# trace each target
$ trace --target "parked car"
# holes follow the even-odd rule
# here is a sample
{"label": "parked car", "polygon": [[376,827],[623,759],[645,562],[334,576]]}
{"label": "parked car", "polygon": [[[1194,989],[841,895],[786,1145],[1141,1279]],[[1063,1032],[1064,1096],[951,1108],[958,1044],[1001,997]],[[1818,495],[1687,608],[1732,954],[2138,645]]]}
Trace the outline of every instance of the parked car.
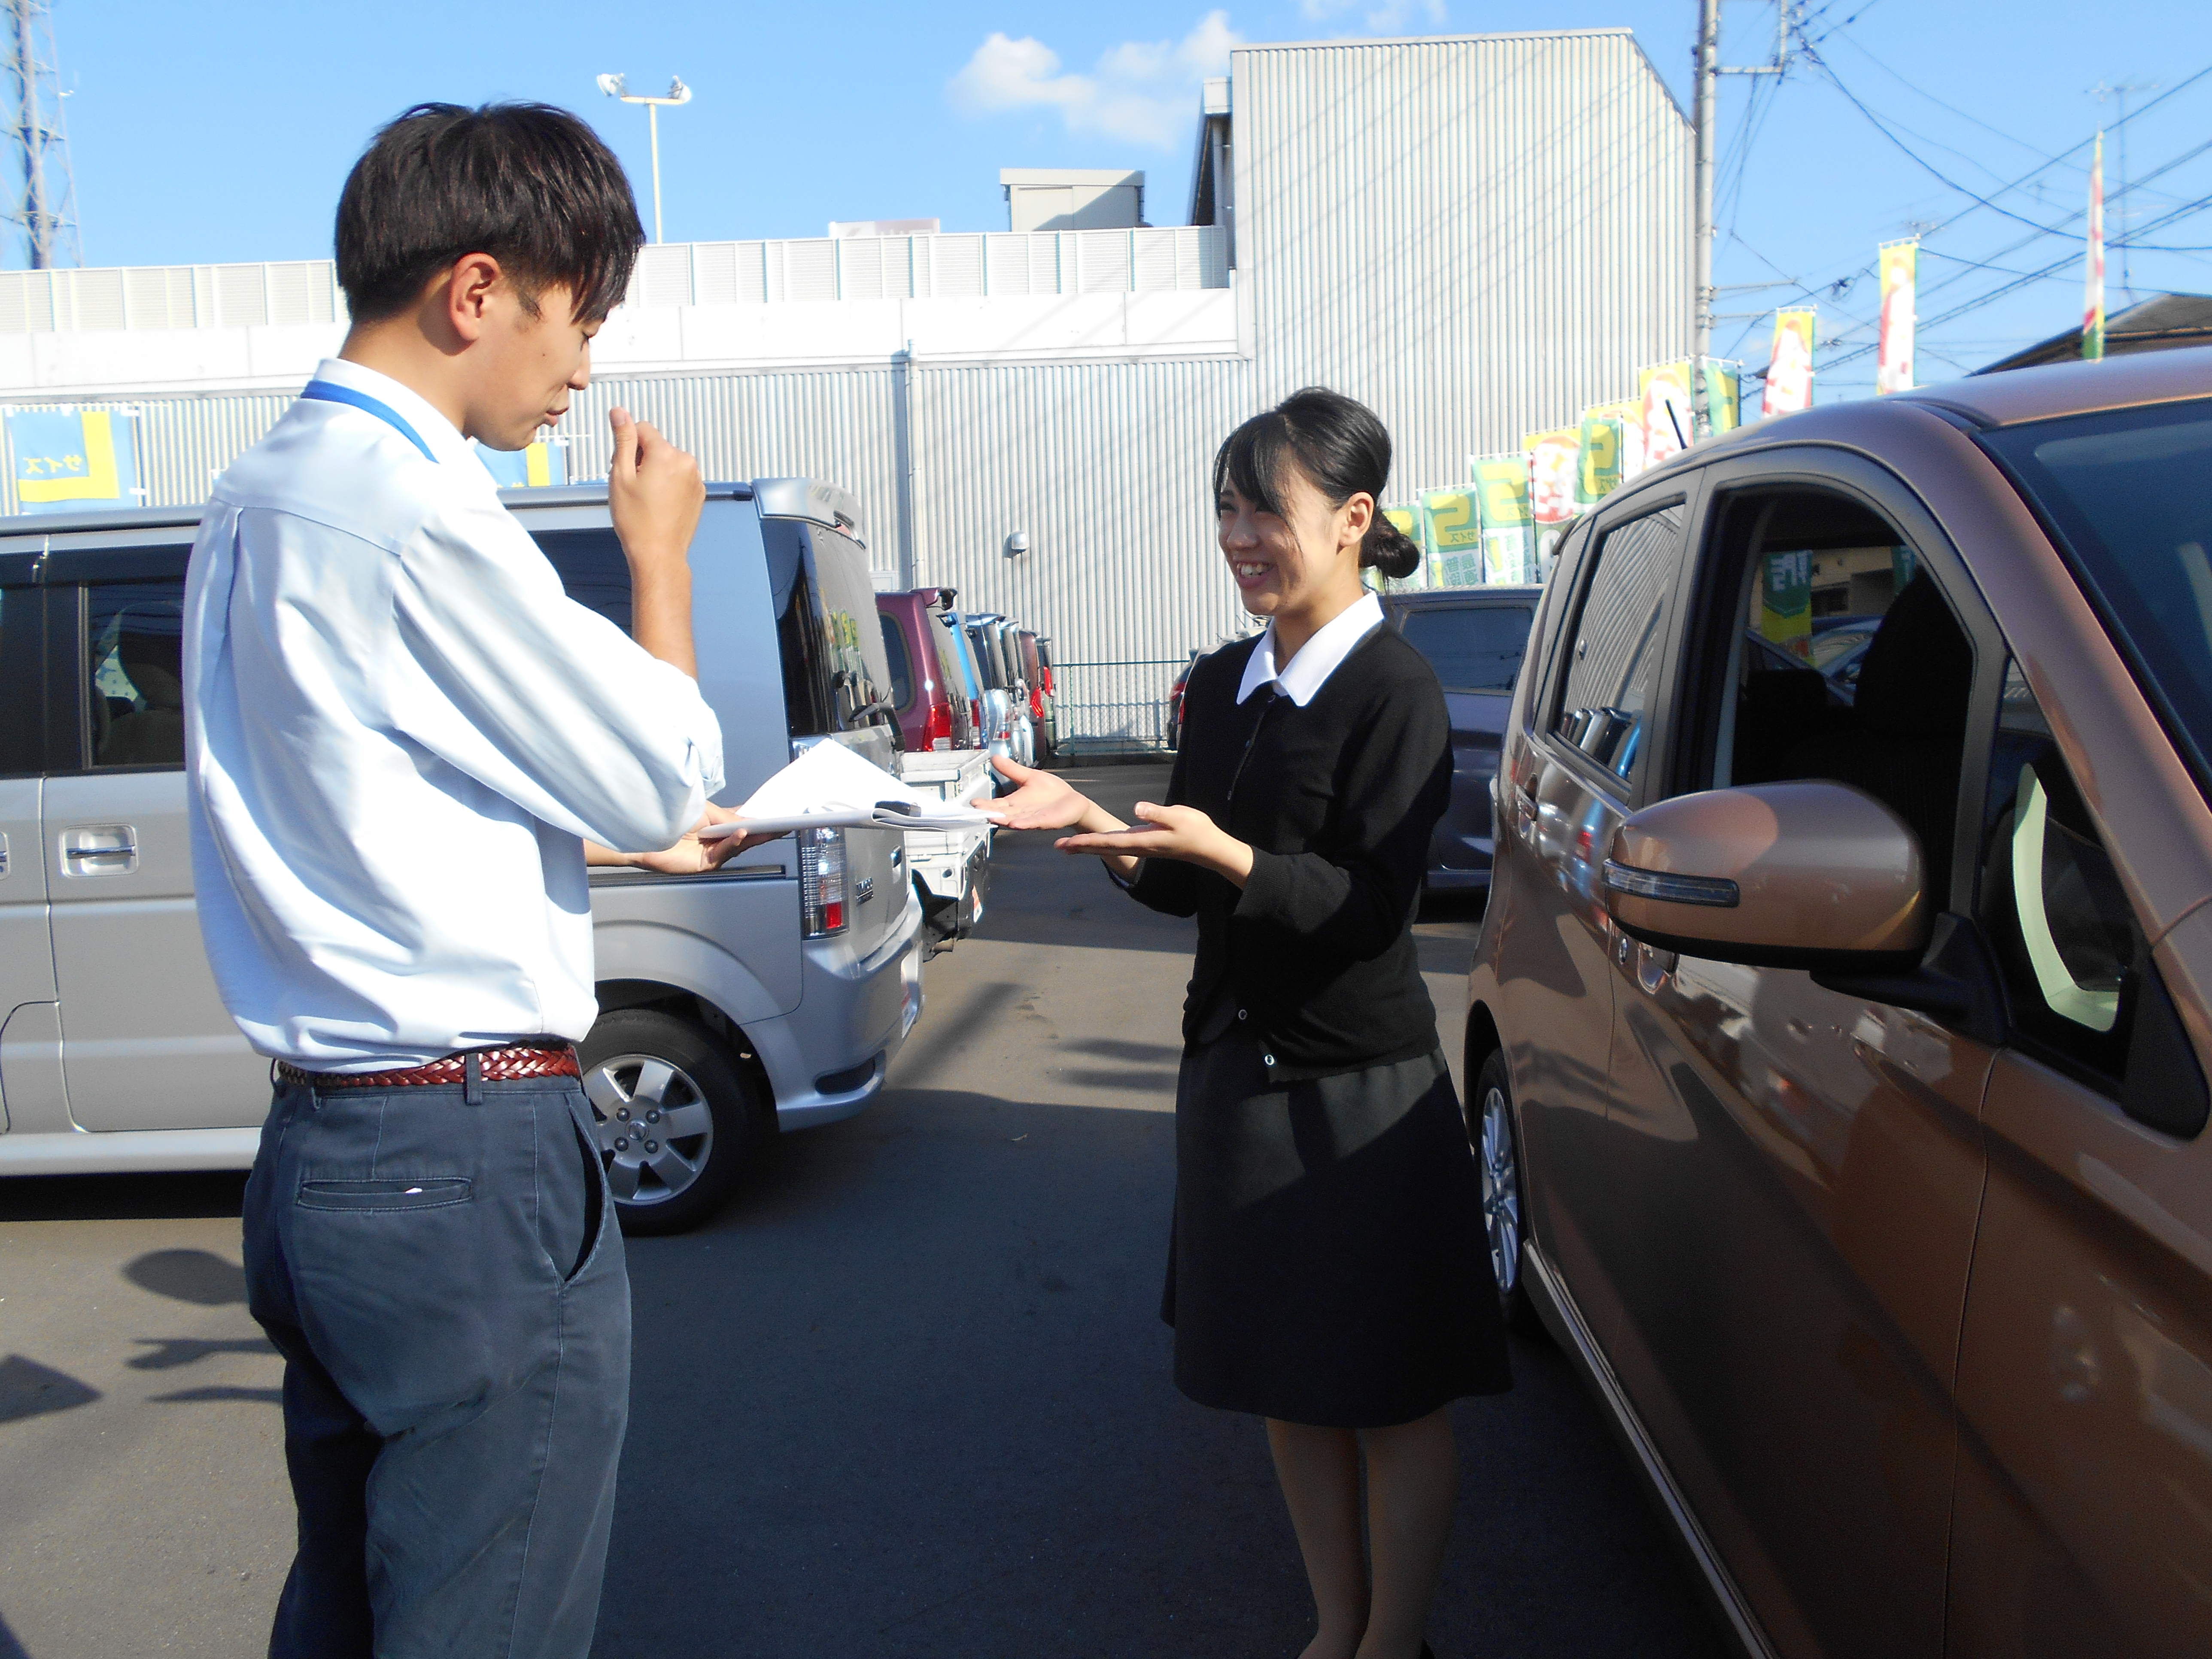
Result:
{"label": "parked car", "polygon": [[[995,668],[996,655],[989,650],[979,628],[963,613],[954,612],[946,620],[967,673],[978,687],[979,740],[989,753],[1016,760],[1012,696],[1005,688]],[[1000,779],[1001,793],[1013,787]]]}
{"label": "parked car", "polygon": [[[268,1063],[252,1054],[222,1007],[199,939],[187,839],[179,661],[182,589],[197,507],[94,512],[0,521],[0,1174],[249,1167],[268,1103]],[[600,1016],[580,1050],[617,1204],[629,1231],[665,1231],[695,1224],[718,1206],[774,1133],[848,1117],[867,1105],[921,1007],[921,907],[906,879],[902,838],[894,832],[823,830],[754,848],[718,873],[689,878],[610,869],[592,875]],[[721,720],[732,803],[812,743],[840,742],[885,766],[896,765],[886,663],[853,498],[826,483],[771,479],[713,487],[690,554],[701,688]],[[630,582],[600,485],[512,492],[506,498],[578,600],[629,628]],[[640,1119],[666,1132],[636,1135]]]}
{"label": "parked car", "polygon": [[1443,686],[1450,717],[1453,771],[1451,803],[1432,834],[1425,885],[1431,890],[1487,891],[1492,871],[1493,792],[1506,714],[1541,589],[1531,586],[1499,586],[1450,590],[1408,590],[1387,593],[1382,600],[1387,618],[1428,660]]}
{"label": "parked car", "polygon": [[891,700],[896,710],[903,749],[909,753],[978,748],[972,707],[950,636],[933,618],[939,611],[950,611],[957,596],[950,587],[878,593],[876,598],[889,668]]}
{"label": "parked car", "polygon": [[1055,752],[1060,746],[1061,728],[1056,688],[1056,678],[1051,652],[1052,641],[1049,636],[1037,635],[1034,643],[1042,684],[1042,727],[1048,755]]}
{"label": "parked car", "polygon": [[979,746],[987,746],[989,735],[983,703],[986,684],[975,655],[973,643],[956,608],[935,614],[935,621],[945,635],[951,656],[957,670],[961,684],[970,705],[971,721]]}
{"label": "parked car", "polygon": [[[2212,351],[2193,349],[2008,374],[1773,419],[1700,446],[1607,499],[1565,538],[1507,721],[1495,884],[1470,975],[1466,1059],[1493,1260],[1513,1311],[1540,1316],[1613,1414],[1747,1651],[1782,1656],[2167,1656],[2207,1650],[2212,1563],[2212,1150],[2204,1072],[2212,1053]],[[1831,704],[1819,669],[1763,670],[1744,645],[1771,560],[1883,546],[1906,550],[1845,707]]]}
{"label": "parked car", "polygon": [[[905,836],[908,866],[922,904],[931,955],[972,933],[984,915],[989,889],[994,832],[988,827],[960,830],[909,830]],[[972,749],[906,753],[898,758],[901,778],[913,790],[943,800],[969,802],[994,793],[997,779],[986,750]]]}
{"label": "parked car", "polygon": [[1055,745],[1048,672],[1039,636],[1030,630],[1021,629],[1012,631],[1011,640],[1016,649],[1028,690],[1028,705],[1031,714],[1037,765],[1049,765]]}
{"label": "parked car", "polygon": [[1182,726],[1182,706],[1188,679],[1197,663],[1205,653],[1194,647],[1190,653],[1189,661],[1179,672],[1171,684],[1167,700],[1164,736],[1169,750],[1179,750]]}
{"label": "parked car", "polygon": [[[1006,708],[1002,718],[1012,758],[1022,765],[1036,764],[1035,724],[1029,707],[1027,689],[1016,653],[1008,638],[1009,623],[999,615],[968,613],[964,620],[992,689],[1001,694]],[[987,723],[994,715],[987,696]]]}

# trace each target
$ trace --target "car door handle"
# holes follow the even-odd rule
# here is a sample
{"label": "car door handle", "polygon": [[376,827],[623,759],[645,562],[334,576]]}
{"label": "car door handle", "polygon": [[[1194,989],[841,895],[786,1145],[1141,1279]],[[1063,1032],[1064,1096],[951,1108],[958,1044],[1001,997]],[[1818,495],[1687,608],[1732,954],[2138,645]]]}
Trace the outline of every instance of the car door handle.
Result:
{"label": "car door handle", "polygon": [[64,831],[60,841],[64,873],[86,877],[122,875],[134,872],[138,860],[138,843],[135,827],[125,824],[78,825]]}
{"label": "car door handle", "polygon": [[5,878],[9,872],[9,844],[7,836],[3,833],[0,833],[0,878]]}

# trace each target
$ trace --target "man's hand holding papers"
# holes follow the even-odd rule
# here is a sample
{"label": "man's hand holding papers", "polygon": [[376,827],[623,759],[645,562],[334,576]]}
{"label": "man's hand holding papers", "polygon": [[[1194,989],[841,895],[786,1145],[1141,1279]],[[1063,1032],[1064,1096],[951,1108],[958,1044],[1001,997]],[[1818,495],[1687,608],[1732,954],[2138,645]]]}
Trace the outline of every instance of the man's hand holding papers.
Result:
{"label": "man's hand holding papers", "polygon": [[698,833],[705,841],[739,834],[756,838],[817,827],[956,830],[989,827],[992,820],[971,802],[947,802],[924,795],[841,744],[825,738],[763,783],[725,823],[705,825]]}

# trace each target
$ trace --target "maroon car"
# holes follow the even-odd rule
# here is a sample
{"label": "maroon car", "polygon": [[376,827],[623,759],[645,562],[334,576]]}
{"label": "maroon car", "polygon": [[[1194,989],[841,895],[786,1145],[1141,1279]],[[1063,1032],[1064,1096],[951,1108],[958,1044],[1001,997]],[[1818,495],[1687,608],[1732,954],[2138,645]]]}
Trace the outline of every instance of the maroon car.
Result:
{"label": "maroon car", "polygon": [[950,611],[957,595],[952,588],[931,587],[876,596],[883,635],[890,667],[891,691],[905,750],[910,753],[977,747],[972,709],[951,639],[932,613]]}

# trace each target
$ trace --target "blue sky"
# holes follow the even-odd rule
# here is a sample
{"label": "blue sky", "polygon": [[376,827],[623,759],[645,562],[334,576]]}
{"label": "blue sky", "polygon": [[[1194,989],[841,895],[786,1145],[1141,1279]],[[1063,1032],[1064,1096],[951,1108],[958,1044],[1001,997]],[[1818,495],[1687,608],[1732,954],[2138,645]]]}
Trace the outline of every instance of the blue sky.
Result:
{"label": "blue sky", "polygon": [[[547,0],[526,7],[397,10],[243,0],[56,0],[55,15],[87,264],[154,264],[328,256],[330,211],[347,168],[374,126],[413,100],[532,97],[568,104],[594,121],[648,191],[645,117],[599,94],[594,76],[619,70],[641,91],[682,75],[696,101],[663,118],[663,185],[670,240],[821,235],[829,220],[936,216],[949,230],[1002,227],[1004,166],[1141,167],[1153,222],[1180,222],[1186,204],[1198,79],[1218,71],[1228,41],[1626,25],[1686,101],[1695,0],[1560,0],[1543,8],[1492,0],[1310,0],[1221,7],[1140,0],[1111,8],[946,0],[930,5],[776,5],[674,0],[634,9]],[[2088,137],[2121,108],[2093,91],[2135,82],[2136,107],[2212,64],[2212,7],[2112,0],[2091,7],[2050,0],[1805,0],[1820,63],[1802,58],[1779,82],[1735,77],[1723,84],[1721,283],[1782,285],[1723,294],[1721,311],[1755,313],[1814,290],[1822,310],[1823,396],[1855,395],[1871,385],[1871,358],[1843,361],[1876,312],[1870,271],[1877,242],[1930,227],[1922,261],[1922,379],[1940,379],[2079,321],[2081,243],[2038,228],[2079,229]],[[2136,252],[2124,262],[2136,289],[2212,292],[2212,210],[2142,228],[2212,194],[2212,149],[2146,179],[2212,136],[2212,74],[2125,125],[2127,175],[2141,180],[2110,210],[2110,233],[2185,252]],[[1774,11],[1768,0],[1727,0],[1729,59],[1759,62],[1771,46]],[[1771,324],[1756,314],[1723,321],[1716,344],[1762,361]],[[1942,313],[2063,260],[2061,270],[1940,322]],[[356,34],[348,20],[380,15],[404,20],[379,33]],[[2118,136],[2107,147],[2107,191],[2122,185]],[[2041,167],[2031,186],[1972,202]],[[2124,261],[2109,262],[2117,311]]]}

